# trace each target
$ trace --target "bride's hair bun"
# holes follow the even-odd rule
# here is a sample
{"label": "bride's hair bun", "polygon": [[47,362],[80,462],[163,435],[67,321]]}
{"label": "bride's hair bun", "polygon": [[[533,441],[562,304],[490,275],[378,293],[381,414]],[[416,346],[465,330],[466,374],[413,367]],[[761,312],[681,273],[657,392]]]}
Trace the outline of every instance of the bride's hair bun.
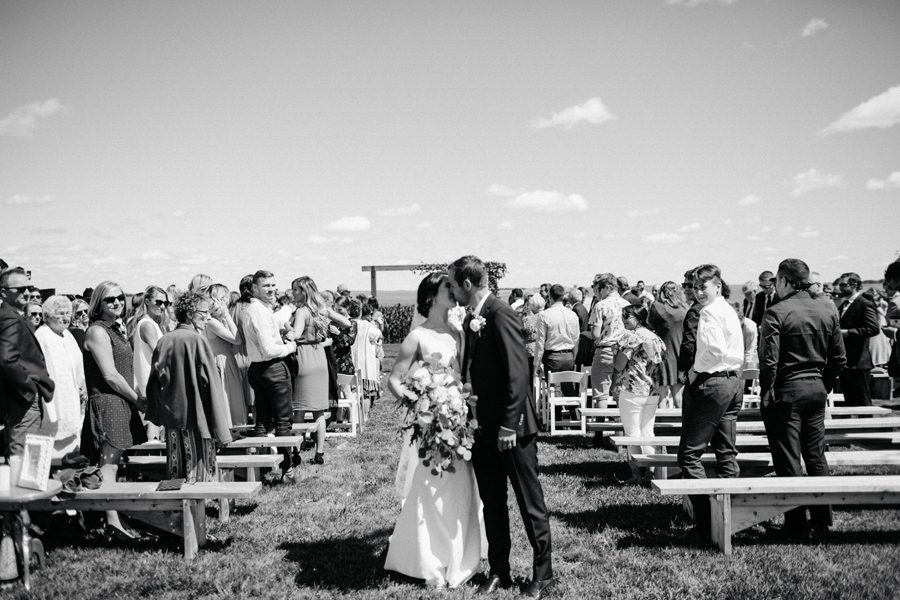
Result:
{"label": "bride's hair bun", "polygon": [[425,277],[419,284],[417,292],[417,312],[424,317],[427,317],[429,312],[440,289],[440,287],[446,276],[446,272],[432,272]]}

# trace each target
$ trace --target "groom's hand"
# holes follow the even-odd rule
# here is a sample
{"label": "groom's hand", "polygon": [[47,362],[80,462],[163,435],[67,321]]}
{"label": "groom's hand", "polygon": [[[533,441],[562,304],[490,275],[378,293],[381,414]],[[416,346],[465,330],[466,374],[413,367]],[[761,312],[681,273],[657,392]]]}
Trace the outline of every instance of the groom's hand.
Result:
{"label": "groom's hand", "polygon": [[500,452],[509,450],[515,447],[516,443],[516,432],[501,426],[498,435],[498,448]]}

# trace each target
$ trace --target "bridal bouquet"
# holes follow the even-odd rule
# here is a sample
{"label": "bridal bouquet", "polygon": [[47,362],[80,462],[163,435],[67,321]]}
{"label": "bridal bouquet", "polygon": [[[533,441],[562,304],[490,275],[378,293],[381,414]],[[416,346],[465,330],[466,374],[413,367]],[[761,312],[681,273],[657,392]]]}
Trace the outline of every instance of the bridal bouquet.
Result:
{"label": "bridal bouquet", "polygon": [[454,460],[471,460],[471,450],[474,440],[474,432],[478,426],[476,419],[468,420],[470,395],[464,388],[457,374],[449,367],[440,364],[441,354],[435,354],[413,364],[403,382],[403,397],[398,401],[407,411],[401,429],[411,431],[411,442],[419,445],[419,457],[434,476],[455,471]]}

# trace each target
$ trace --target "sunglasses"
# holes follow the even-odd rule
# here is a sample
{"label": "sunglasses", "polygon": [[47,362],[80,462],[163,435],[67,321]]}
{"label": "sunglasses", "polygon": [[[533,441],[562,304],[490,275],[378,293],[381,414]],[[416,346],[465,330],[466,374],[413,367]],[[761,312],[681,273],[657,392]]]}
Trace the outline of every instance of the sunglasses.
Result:
{"label": "sunglasses", "polygon": [[3,289],[17,294],[21,294],[26,291],[28,290],[29,286],[20,286],[14,287],[4,286]]}
{"label": "sunglasses", "polygon": [[683,283],[682,282],[681,287],[684,289],[691,289],[694,287],[693,283],[687,282]]}
{"label": "sunglasses", "polygon": [[102,301],[108,304],[112,304],[118,301],[124,303],[126,298],[124,294],[121,294],[117,296],[104,297]]}
{"label": "sunglasses", "polygon": [[28,319],[29,318],[33,320],[41,320],[42,316],[42,314],[40,313],[35,313],[28,315]]}
{"label": "sunglasses", "polygon": [[85,316],[89,313],[88,312],[87,310],[78,310],[80,311],[76,311],[74,314],[75,317],[80,317]]}
{"label": "sunglasses", "polygon": [[161,307],[165,306],[166,307],[170,307],[172,304],[172,302],[165,300],[155,300],[154,302],[157,307]]}

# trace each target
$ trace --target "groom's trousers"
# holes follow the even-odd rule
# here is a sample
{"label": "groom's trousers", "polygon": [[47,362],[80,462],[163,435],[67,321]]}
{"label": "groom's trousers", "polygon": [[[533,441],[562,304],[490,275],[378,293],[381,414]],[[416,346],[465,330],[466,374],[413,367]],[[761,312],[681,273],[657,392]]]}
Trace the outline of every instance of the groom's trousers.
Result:
{"label": "groom's trousers", "polygon": [[537,581],[553,578],[551,559],[551,538],[549,520],[542,489],[538,476],[537,443],[536,436],[519,437],[515,448],[501,452],[497,447],[497,437],[484,436],[479,431],[473,448],[472,462],[482,501],[486,535],[488,542],[488,556],[491,574],[506,578],[510,577],[510,565],[509,558],[511,546],[509,517],[507,505],[507,478],[511,482],[529,541],[534,552],[533,565],[533,578]]}

